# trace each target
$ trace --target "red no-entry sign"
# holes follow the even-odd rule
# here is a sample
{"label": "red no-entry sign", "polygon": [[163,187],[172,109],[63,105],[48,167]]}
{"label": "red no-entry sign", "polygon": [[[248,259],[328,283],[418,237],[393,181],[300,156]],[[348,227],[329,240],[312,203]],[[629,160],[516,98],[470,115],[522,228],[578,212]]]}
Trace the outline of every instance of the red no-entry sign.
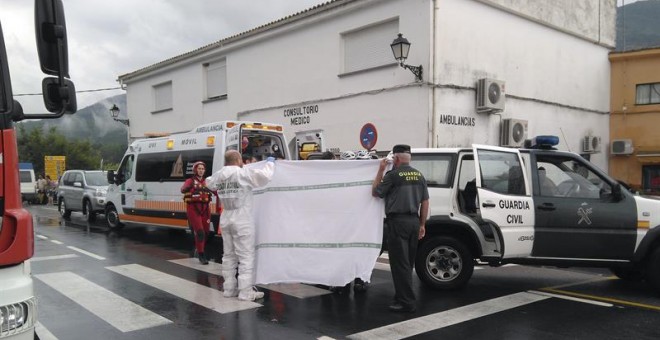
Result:
{"label": "red no-entry sign", "polygon": [[366,123],[362,128],[360,132],[360,143],[366,150],[370,150],[374,148],[376,144],[378,136],[376,127],[370,123]]}

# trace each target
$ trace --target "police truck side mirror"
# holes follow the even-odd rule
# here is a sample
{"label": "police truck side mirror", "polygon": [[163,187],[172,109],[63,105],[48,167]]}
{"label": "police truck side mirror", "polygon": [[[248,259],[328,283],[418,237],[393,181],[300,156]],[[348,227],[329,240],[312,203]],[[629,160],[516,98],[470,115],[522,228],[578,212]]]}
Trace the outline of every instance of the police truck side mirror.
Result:
{"label": "police truck side mirror", "polygon": [[616,201],[619,201],[623,199],[624,197],[623,193],[622,192],[622,187],[620,183],[616,183],[612,188],[612,195]]}
{"label": "police truck side mirror", "polygon": [[75,88],[72,81],[64,78],[69,78],[68,51],[67,36],[63,5],[61,0],[35,0],[35,28],[37,47],[41,68],[44,73],[55,77],[46,77],[42,82],[42,89],[45,107],[49,111],[57,114],[26,114],[27,118],[35,119],[60,117],[65,113],[75,113],[77,108]]}
{"label": "police truck side mirror", "polygon": [[109,170],[107,173],[107,180],[109,184],[115,184],[115,175],[114,170]]}

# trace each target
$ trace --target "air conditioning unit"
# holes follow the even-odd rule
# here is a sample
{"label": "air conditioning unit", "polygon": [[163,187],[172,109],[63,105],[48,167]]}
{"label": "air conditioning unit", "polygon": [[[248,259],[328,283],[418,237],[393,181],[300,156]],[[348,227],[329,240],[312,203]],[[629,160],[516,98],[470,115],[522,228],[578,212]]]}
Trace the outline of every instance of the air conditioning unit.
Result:
{"label": "air conditioning unit", "polygon": [[500,145],[506,147],[522,147],[527,136],[528,126],[528,121],[519,119],[503,119],[501,127],[501,141]]}
{"label": "air conditioning unit", "polygon": [[633,144],[631,139],[614,139],[611,143],[611,154],[614,155],[629,155],[633,153],[634,149]]}
{"label": "air conditioning unit", "polygon": [[582,148],[584,153],[599,153],[601,150],[601,137],[595,136],[585,136],[583,142],[583,148]]}
{"label": "air conditioning unit", "polygon": [[485,79],[478,79],[477,86],[476,111],[480,113],[489,112],[487,113],[499,112],[503,111],[505,106],[505,83],[502,81],[484,78]]}

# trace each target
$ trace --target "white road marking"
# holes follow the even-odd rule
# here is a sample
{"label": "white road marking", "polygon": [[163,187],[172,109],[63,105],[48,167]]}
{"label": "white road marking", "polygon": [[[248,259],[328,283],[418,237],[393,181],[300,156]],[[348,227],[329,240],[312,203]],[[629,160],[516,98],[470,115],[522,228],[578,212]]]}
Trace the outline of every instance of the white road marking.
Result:
{"label": "white road marking", "polygon": [[46,240],[47,239],[49,238],[47,237],[42,235],[38,235],[37,233],[36,237],[42,239]]}
{"label": "white road marking", "polygon": [[34,275],[40,280],[53,288],[114,327],[123,332],[128,332],[172,323],[173,322],[136,304],[102,287],[71,272],[58,272],[56,273],[42,274]]}
{"label": "white road marking", "polygon": [[599,306],[608,307],[613,307],[613,304],[597,301],[585,299],[574,297],[563,295],[531,290],[527,292],[534,294],[538,294],[551,297],[567,300],[584,303],[591,304]]}
{"label": "white road marking", "polygon": [[211,288],[137,264],[106,267],[106,268],[119,274],[164,291],[168,293],[218,312],[223,314],[243,310],[261,307],[262,305],[258,303],[246,301],[241,301],[236,298],[225,298],[222,291]]}
{"label": "white road marking", "polygon": [[202,265],[197,258],[183,258],[179,259],[169,260],[169,262],[175,263],[183,266],[206,272],[211,274],[215,274],[221,276],[222,266],[221,264],[209,261],[208,265]]}
{"label": "white road marking", "polygon": [[257,285],[260,287],[273,291],[279,292],[283,294],[295,297],[300,299],[324,295],[333,293],[326,289],[318,288],[310,285],[298,283],[280,283],[278,284],[271,284]]}
{"label": "white road marking", "polygon": [[525,305],[550,298],[551,297],[522,292],[480,302],[473,304],[409,320],[354,334],[347,336],[351,339],[398,339],[405,338],[432,331],[467,321]]}
{"label": "white road marking", "polygon": [[66,254],[64,255],[58,255],[50,256],[36,257],[30,258],[31,262],[45,261],[50,260],[55,260],[71,258],[76,258],[79,256],[75,254]]}
{"label": "white road marking", "polygon": [[334,338],[326,336],[322,336],[317,338],[319,340],[335,340]]}
{"label": "white road marking", "polygon": [[67,248],[78,252],[96,259],[101,260],[105,260],[106,258],[93,253],[87,251],[76,247],[71,246],[67,246]]}
{"label": "white road marking", "polygon": [[374,269],[379,270],[387,271],[391,271],[390,265],[385,263],[376,262]]}
{"label": "white road marking", "polygon": [[56,240],[51,240],[51,242],[56,244],[61,245],[63,244],[63,242]]}
{"label": "white road marking", "polygon": [[35,331],[38,336],[40,340],[58,340],[58,338],[56,337],[46,328],[39,322],[38,321],[35,325]]}

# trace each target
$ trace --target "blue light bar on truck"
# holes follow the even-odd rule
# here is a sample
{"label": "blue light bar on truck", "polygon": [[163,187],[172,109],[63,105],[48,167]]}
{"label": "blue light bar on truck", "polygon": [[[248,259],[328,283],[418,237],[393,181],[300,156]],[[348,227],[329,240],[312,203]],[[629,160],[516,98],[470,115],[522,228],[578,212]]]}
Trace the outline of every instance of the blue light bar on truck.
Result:
{"label": "blue light bar on truck", "polygon": [[542,136],[537,136],[532,139],[530,144],[530,148],[537,149],[550,149],[559,144],[559,139],[557,136],[547,135],[540,135]]}

